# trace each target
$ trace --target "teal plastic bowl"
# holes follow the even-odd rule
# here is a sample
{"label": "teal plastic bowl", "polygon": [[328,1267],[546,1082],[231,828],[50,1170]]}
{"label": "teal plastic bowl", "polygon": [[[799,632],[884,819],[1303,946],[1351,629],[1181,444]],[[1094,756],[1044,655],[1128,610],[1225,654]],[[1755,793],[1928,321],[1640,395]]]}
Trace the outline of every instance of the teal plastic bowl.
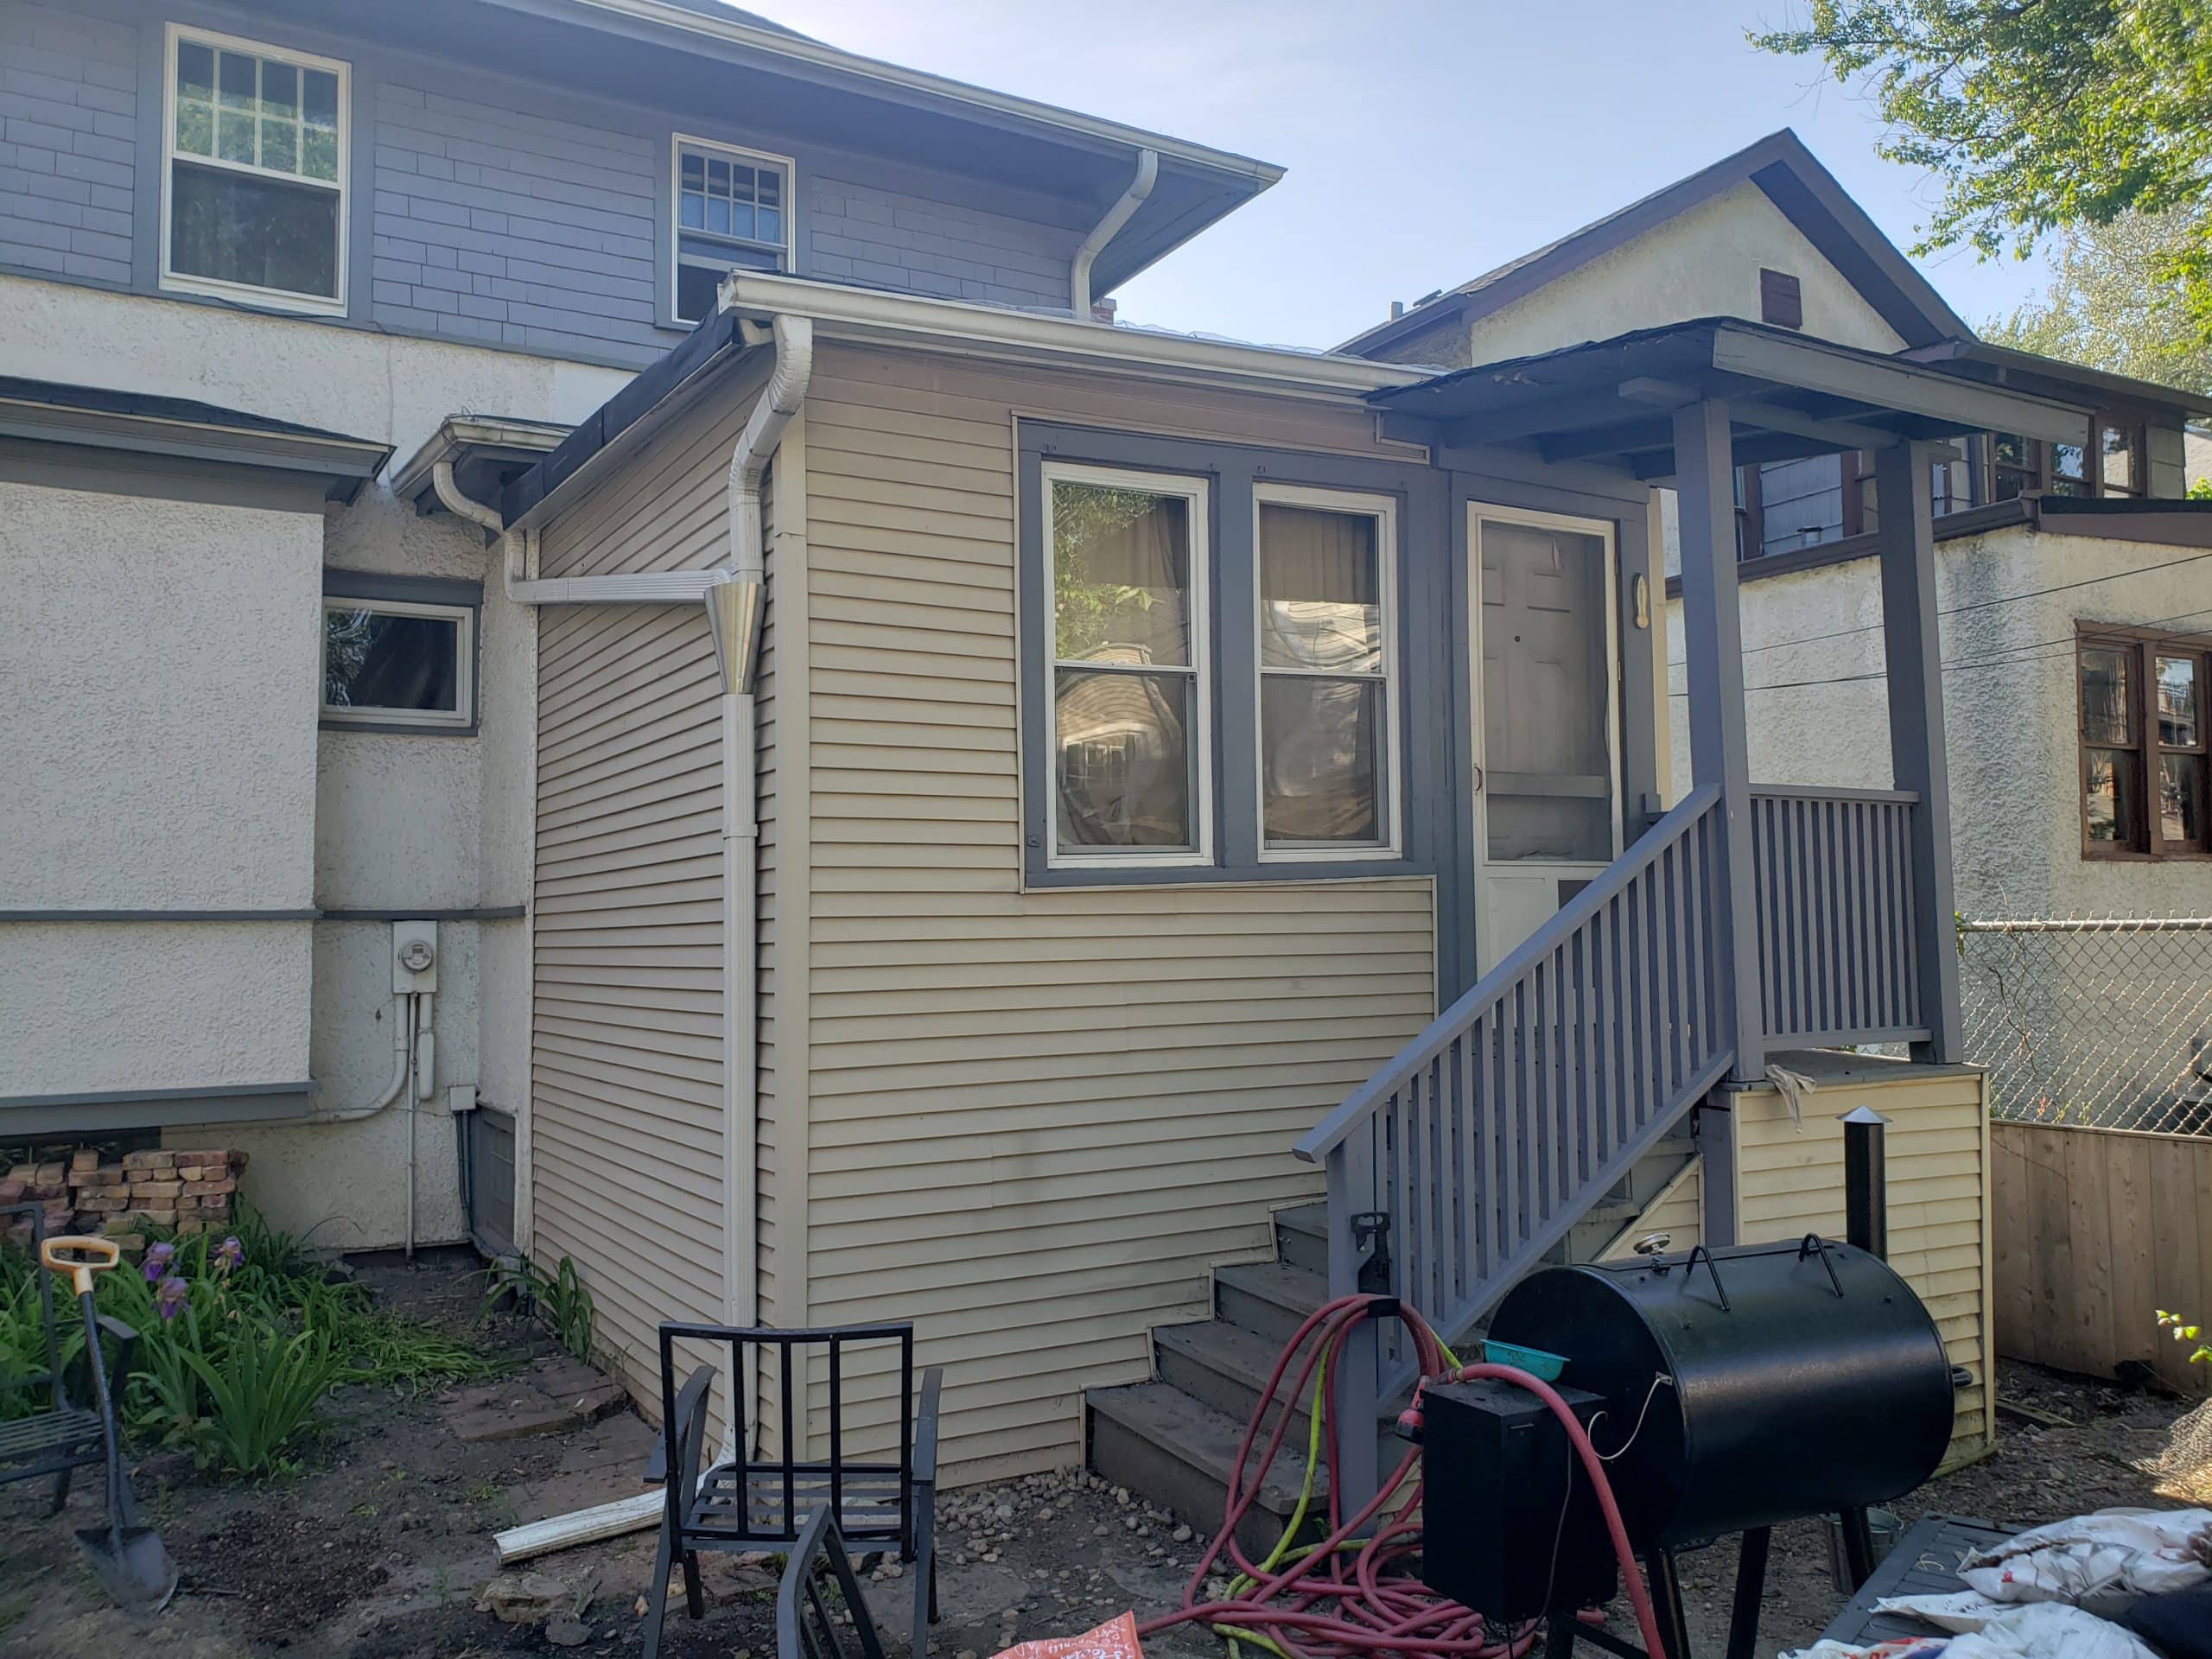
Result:
{"label": "teal plastic bowl", "polygon": [[1508,1343],[1485,1339],[1483,1345],[1484,1359],[1491,1363],[1510,1367],[1525,1372],[1542,1382],[1557,1382],[1567,1363],[1564,1357],[1543,1351]]}

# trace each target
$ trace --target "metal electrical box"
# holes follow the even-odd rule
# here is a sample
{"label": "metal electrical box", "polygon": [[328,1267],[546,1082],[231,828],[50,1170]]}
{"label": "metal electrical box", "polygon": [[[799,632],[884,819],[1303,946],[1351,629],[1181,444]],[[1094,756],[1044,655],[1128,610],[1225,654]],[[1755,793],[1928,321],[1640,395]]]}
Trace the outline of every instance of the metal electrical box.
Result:
{"label": "metal electrical box", "polygon": [[438,943],[437,923],[430,921],[399,921],[392,924],[392,988],[395,993],[435,993],[437,989]]}
{"label": "metal electrical box", "polygon": [[[1522,1388],[1500,1382],[1472,1381],[1426,1388],[1423,1394],[1424,1542],[1421,1577],[1430,1588],[1478,1612],[1494,1625],[1605,1605],[1618,1590],[1615,1554],[1592,1486],[1562,1426],[1546,1404]],[[1585,1390],[1560,1386],[1557,1390],[1585,1427],[1609,1402]]]}

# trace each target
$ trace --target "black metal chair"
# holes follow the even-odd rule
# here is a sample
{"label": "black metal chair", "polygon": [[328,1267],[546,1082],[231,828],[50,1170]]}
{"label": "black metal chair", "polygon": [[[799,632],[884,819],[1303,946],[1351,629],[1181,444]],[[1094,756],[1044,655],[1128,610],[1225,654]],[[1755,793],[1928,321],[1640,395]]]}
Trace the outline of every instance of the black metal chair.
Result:
{"label": "black metal chair", "polygon": [[[923,1371],[916,1395],[912,1325],[901,1324],[790,1331],[666,1323],[659,1328],[663,1424],[659,1469],[667,1496],[644,1632],[644,1659],[657,1659],[671,1570],[682,1564],[690,1617],[705,1616],[697,1557],[701,1550],[792,1549],[818,1512],[830,1516],[841,1548],[893,1548],[912,1572],[912,1655],[921,1659],[936,1612],[934,1510],[940,1369]],[[845,1450],[849,1353],[883,1344],[895,1345],[900,1414],[898,1460],[851,1459]],[[701,1363],[678,1389],[676,1381],[677,1343],[728,1345],[738,1454],[702,1465],[715,1365]],[[827,1352],[828,1456],[817,1461],[804,1458],[795,1407],[794,1351],[804,1349]],[[775,1349],[779,1364],[778,1456],[756,1455],[757,1433],[747,1435],[742,1402],[760,1351]]]}
{"label": "black metal chair", "polygon": [[[31,1414],[0,1422],[0,1484],[54,1476],[51,1513],[59,1514],[67,1503],[74,1469],[105,1462],[102,1422],[99,1410],[72,1402],[66,1384],[50,1273],[34,1268],[45,1347],[45,1370],[21,1376],[0,1376],[0,1395],[26,1391],[45,1396]],[[119,1400],[137,1332],[128,1325],[105,1314],[99,1319],[111,1398]],[[44,1237],[42,1205],[34,1203],[0,1207],[0,1233],[10,1230],[19,1217],[29,1220],[29,1251],[35,1262]],[[126,1507],[130,1501],[127,1484],[124,1490]]]}
{"label": "black metal chair", "polygon": [[823,1591],[824,1574],[835,1579],[850,1622],[853,1646],[861,1659],[885,1659],[884,1649],[854,1573],[845,1543],[828,1508],[816,1510],[786,1560],[778,1594],[777,1659],[852,1659],[840,1630],[837,1610],[830,1605]]}

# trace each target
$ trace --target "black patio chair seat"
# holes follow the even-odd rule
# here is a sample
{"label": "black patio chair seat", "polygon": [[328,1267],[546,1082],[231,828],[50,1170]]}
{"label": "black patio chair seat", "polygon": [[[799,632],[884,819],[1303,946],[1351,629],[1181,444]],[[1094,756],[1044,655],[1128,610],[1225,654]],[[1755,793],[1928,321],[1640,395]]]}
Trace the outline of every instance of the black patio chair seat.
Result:
{"label": "black patio chair seat", "polygon": [[[643,1635],[643,1659],[658,1659],[671,1571],[682,1567],[689,1616],[705,1617],[700,1552],[762,1549],[804,1554],[835,1545],[843,1577],[850,1579],[849,1548],[893,1550],[913,1567],[910,1653],[923,1659],[937,1611],[934,1530],[937,1424],[942,1372],[934,1368],[915,1374],[912,1325],[896,1325],[792,1331],[671,1323],[659,1328],[663,1418],[658,1468],[666,1496]],[[897,1461],[846,1455],[854,1357],[871,1364],[887,1350],[895,1382]],[[707,1460],[704,1454],[715,1364],[701,1364],[677,1387],[677,1343],[728,1350],[735,1454]],[[808,1386],[793,1362],[800,1351],[818,1351],[826,1362],[828,1388],[827,1459],[807,1458],[809,1435],[796,1404]],[[763,1351],[775,1351],[779,1429],[774,1455],[760,1452],[760,1424],[747,1421],[748,1398]]]}
{"label": "black patio chair seat", "polygon": [[756,1466],[742,1467],[726,1463],[716,1465],[704,1474],[685,1532],[699,1540],[723,1531],[731,1541],[755,1548],[763,1541],[797,1540],[811,1514],[819,1510],[832,1510],[841,1537],[848,1542],[898,1542],[905,1540],[902,1475],[896,1466],[832,1471],[826,1467],[796,1466],[788,1483],[781,1468]]}
{"label": "black patio chair seat", "polygon": [[102,1421],[97,1412],[70,1408],[0,1424],[0,1465],[47,1459],[56,1455],[92,1448],[85,1462],[99,1461]]}

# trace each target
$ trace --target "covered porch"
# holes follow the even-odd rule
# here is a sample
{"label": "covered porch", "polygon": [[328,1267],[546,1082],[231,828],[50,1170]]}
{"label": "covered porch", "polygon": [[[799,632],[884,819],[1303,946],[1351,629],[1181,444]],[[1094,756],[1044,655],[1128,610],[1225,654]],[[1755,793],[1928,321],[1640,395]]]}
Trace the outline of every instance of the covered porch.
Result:
{"label": "covered porch", "polygon": [[[1330,1294],[1344,1294],[1376,1278],[1378,1243],[1392,1288],[1422,1307],[1447,1341],[1461,1338],[1702,1103],[1764,1084],[1770,1053],[1872,1043],[1909,1045],[1914,1060],[1942,1067],[1961,1060],[1929,476],[1953,439],[1991,429],[2060,439],[2082,430],[2079,409],[1759,325],[1713,319],[1447,374],[1374,395],[1391,434],[1429,443],[1440,466],[1503,445],[1556,467],[1585,467],[1673,485],[1679,496],[1692,782],[1687,795],[1299,1143],[1297,1154],[1326,1168]],[[1875,452],[1891,786],[1879,790],[1766,786],[1750,775],[1737,578],[1736,467],[1846,449]],[[1741,1181],[1755,1180],[1719,1112],[1699,1115],[1704,1243],[1734,1243]],[[1377,1336],[1371,1365],[1356,1361],[1339,1372],[1345,1412],[1370,1411],[1412,1380],[1413,1357]]]}

